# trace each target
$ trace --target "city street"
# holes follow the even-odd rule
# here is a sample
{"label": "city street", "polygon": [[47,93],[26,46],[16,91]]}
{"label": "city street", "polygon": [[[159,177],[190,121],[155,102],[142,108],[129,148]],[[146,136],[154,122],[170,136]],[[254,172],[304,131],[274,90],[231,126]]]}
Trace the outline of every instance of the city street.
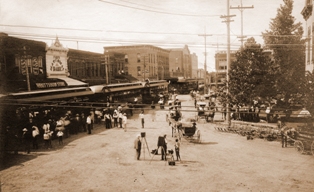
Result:
{"label": "city street", "polygon": [[[201,143],[190,142],[183,137],[181,144],[181,155],[182,161],[176,161],[175,166],[169,166],[166,161],[161,161],[160,149],[158,155],[153,156],[150,151],[157,148],[158,137],[167,134],[168,144],[168,149],[174,149],[175,139],[172,135],[171,129],[166,121],[166,117],[168,106],[164,110],[156,109],[145,109],[145,128],[141,128],[138,109],[128,121],[126,133],[122,128],[105,129],[103,125],[96,125],[90,136],[84,133],[72,136],[64,141],[64,145],[60,146],[54,141],[53,149],[36,151],[29,154],[20,152],[18,156],[13,156],[5,169],[1,170],[1,192],[12,192],[27,191],[38,192],[63,191],[74,192],[132,191],[197,191],[201,192],[214,191],[296,191],[309,192],[314,190],[314,155],[302,155],[296,152],[292,147],[282,148],[280,143],[276,141],[271,142],[260,139],[249,140],[236,134],[215,131],[213,123],[207,123],[201,120],[196,124],[201,134]],[[183,117],[194,116],[194,102],[189,95],[179,95],[178,99],[182,102]],[[142,154],[139,162],[135,156],[134,141],[141,132],[145,132],[146,136],[143,140]],[[221,120],[221,113],[216,113],[215,120]]]}

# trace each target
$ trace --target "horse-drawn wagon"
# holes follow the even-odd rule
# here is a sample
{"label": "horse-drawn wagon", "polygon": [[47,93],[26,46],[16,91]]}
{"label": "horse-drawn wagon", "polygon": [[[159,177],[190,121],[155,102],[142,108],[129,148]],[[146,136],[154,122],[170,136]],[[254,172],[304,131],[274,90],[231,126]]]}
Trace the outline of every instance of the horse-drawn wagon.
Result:
{"label": "horse-drawn wagon", "polygon": [[197,102],[197,110],[196,121],[198,121],[200,119],[205,119],[207,123],[208,122],[213,122],[214,112],[215,111],[208,106],[206,106],[206,103],[201,101],[199,102]]}
{"label": "horse-drawn wagon", "polygon": [[172,124],[172,135],[178,137],[179,141],[183,137],[192,142],[201,143],[201,136],[200,131],[196,126],[196,120],[193,118],[185,118],[187,119],[182,119],[174,124]]}

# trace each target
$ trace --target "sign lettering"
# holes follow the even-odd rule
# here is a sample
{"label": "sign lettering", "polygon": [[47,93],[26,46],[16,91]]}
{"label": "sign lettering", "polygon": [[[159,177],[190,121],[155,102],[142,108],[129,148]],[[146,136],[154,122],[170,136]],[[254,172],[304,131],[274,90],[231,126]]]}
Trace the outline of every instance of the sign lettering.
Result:
{"label": "sign lettering", "polygon": [[36,83],[36,87],[40,89],[45,88],[49,88],[60,87],[64,87],[67,85],[63,82],[51,82],[47,83]]}

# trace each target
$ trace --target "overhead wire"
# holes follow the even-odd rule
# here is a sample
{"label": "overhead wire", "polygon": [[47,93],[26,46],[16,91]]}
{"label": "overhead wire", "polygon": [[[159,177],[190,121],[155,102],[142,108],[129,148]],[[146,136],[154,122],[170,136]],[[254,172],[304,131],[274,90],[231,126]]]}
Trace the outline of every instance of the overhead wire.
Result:
{"label": "overhead wire", "polygon": [[194,17],[220,17],[220,15],[203,15],[189,14],[179,13],[175,13],[163,11],[147,9],[133,6],[131,6],[123,4],[116,3],[103,0],[98,0],[101,2],[114,5],[123,7],[137,10],[149,12],[156,13],[171,15],[183,16]]}
{"label": "overhead wire", "polygon": [[[168,47],[172,47],[176,45],[182,45],[187,44],[191,47],[198,47],[202,48],[204,44],[200,43],[190,42],[177,42],[171,41],[173,42],[157,41],[145,40],[139,41],[135,39],[128,40],[114,39],[90,38],[92,37],[80,37],[62,36],[58,36],[59,39],[62,39],[62,41],[68,41],[73,42],[71,41],[80,42],[100,43],[121,44],[131,43],[138,44],[153,44]],[[34,39],[48,39],[52,40],[56,37],[52,35],[33,34],[17,33],[12,33],[6,32],[12,36],[19,37],[28,37]],[[304,46],[304,44],[266,44],[263,46]],[[238,44],[232,43],[231,46],[236,47],[240,46],[239,42]],[[214,45],[209,45],[208,48],[215,48],[218,46]],[[223,48],[224,44],[226,46],[228,45],[221,43],[219,48]],[[211,44],[215,44],[213,43],[208,43]]]}
{"label": "overhead wire", "polygon": [[[200,34],[188,33],[178,33],[172,32],[174,33],[164,32],[144,31],[131,31],[111,30],[106,30],[100,29],[92,30],[94,29],[76,28],[70,28],[50,27],[35,26],[29,25],[31,26],[25,25],[14,25],[4,24],[0,24],[0,26],[6,27],[19,28],[32,28],[43,29],[47,29],[51,30],[52,29],[63,30],[80,31],[99,32],[119,33],[147,34],[154,34],[173,35],[185,35],[196,36]],[[259,36],[282,37],[290,37],[299,36],[301,35],[293,35],[295,34],[287,35],[276,35],[256,34],[246,34],[246,36],[250,36],[254,37]],[[225,34],[221,34],[213,33],[215,34],[211,34],[211,36],[228,36]],[[234,33],[229,36],[239,36],[238,34],[231,32]],[[309,36],[303,35],[302,36],[303,37],[307,37]]]}

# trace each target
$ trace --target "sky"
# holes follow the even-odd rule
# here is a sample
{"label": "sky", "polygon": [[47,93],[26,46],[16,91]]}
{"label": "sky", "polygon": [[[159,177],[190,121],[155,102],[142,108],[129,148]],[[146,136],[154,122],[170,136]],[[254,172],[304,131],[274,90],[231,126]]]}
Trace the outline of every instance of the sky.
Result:
{"label": "sky", "polygon": [[[148,44],[167,49],[172,48],[182,48],[187,44],[191,54],[195,53],[198,57],[198,68],[204,68],[205,56],[205,44],[207,55],[206,61],[207,71],[215,71],[215,61],[214,57],[216,52],[227,50],[227,26],[222,17],[228,14],[227,5],[234,7],[242,6],[255,8],[243,9],[243,36],[254,37],[257,43],[264,44],[261,34],[269,29],[270,20],[276,17],[277,11],[284,0],[157,0],[50,0],[0,0],[0,31],[16,37],[41,41],[45,42],[50,46],[57,36],[64,47],[100,53],[104,53],[104,47],[109,46]],[[237,36],[241,36],[241,11],[237,9],[229,9],[230,15],[235,15],[230,23],[230,42],[231,50],[237,50],[242,45]],[[294,7],[292,15],[296,18],[296,22],[306,23],[301,14],[306,0],[294,0]],[[206,33],[206,43],[204,37]]]}

